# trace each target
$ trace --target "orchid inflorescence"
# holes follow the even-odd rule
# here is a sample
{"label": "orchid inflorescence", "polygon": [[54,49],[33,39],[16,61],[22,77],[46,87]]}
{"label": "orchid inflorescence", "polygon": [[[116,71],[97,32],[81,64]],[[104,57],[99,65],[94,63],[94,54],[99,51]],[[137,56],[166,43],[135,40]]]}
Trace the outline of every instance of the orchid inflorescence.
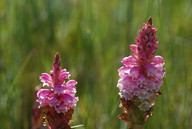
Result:
{"label": "orchid inflorescence", "polygon": [[61,124],[63,123],[67,125],[72,116],[73,110],[78,100],[78,97],[75,97],[76,91],[76,87],[74,86],[78,83],[74,80],[70,80],[66,83],[66,79],[69,79],[70,76],[69,71],[68,73],[66,69],[62,69],[61,70],[59,53],[56,53],[54,60],[53,66],[51,72],[50,70],[50,75],[46,73],[42,73],[40,77],[40,79],[43,84],[43,86],[47,86],[51,89],[40,89],[37,94],[38,99],[37,100],[40,104],[40,108],[45,112],[48,123],[53,129],[56,124],[56,128],[60,128]]}
{"label": "orchid inflorescence", "polygon": [[[155,56],[155,54],[157,50],[159,42],[157,40],[156,33],[157,29],[152,27],[152,19],[150,18],[147,23],[146,25],[144,22],[142,29],[139,30],[139,34],[136,38],[136,45],[130,45],[130,47],[132,54],[131,56],[123,58],[121,63],[125,64],[119,70],[118,69],[120,78],[118,82],[117,86],[120,90],[119,94],[121,98],[121,104],[120,106],[125,110],[129,110],[124,108],[126,102],[129,105],[135,105],[138,109],[144,112],[150,111],[153,105],[154,105],[154,101],[155,99],[160,93],[159,89],[163,82],[161,78],[165,77],[165,73],[161,70],[164,70],[164,61],[163,57],[159,56]],[[121,115],[120,118],[126,117]],[[131,113],[127,113],[128,116]],[[130,111],[125,111],[128,112]]]}

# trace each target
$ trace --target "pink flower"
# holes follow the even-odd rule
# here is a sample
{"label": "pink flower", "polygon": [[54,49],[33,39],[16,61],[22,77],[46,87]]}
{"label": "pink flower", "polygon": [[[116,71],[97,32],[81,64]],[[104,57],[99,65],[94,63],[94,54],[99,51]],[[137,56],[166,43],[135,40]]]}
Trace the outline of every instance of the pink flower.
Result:
{"label": "pink flower", "polygon": [[78,97],[75,97],[76,91],[76,87],[74,86],[78,83],[74,80],[69,80],[68,82],[64,82],[70,77],[69,71],[68,73],[66,69],[61,69],[59,55],[59,53],[56,53],[56,57],[55,55],[53,66],[51,72],[50,70],[50,74],[44,73],[41,74],[40,79],[43,84],[43,86],[47,86],[51,88],[49,89],[40,89],[37,94],[38,99],[36,101],[40,103],[40,107],[45,106],[53,107],[57,113],[62,113],[64,114],[70,110],[68,109],[72,109],[75,107],[78,100]]}
{"label": "pink flower", "polygon": [[118,82],[117,86],[120,90],[120,93],[119,93],[121,97],[125,98],[125,100],[132,100],[136,97],[138,99],[139,103],[138,107],[142,110],[145,111],[149,110],[152,106],[156,97],[160,87],[163,83],[162,78],[165,77],[165,73],[161,70],[164,70],[163,65],[164,67],[164,61],[163,57],[159,56],[155,56],[155,54],[157,50],[159,42],[157,40],[156,33],[157,29],[152,27],[152,21],[150,17],[147,24],[143,24],[143,28],[139,30],[139,34],[136,38],[136,45],[130,45],[130,47],[132,54],[131,56],[123,58],[121,62],[125,65],[118,70],[120,78]]}

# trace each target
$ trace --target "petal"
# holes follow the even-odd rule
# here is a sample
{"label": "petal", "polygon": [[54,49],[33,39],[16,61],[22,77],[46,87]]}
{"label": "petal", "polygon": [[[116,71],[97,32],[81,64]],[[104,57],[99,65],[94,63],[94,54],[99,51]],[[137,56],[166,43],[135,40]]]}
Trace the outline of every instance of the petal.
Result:
{"label": "petal", "polygon": [[126,100],[130,100],[133,96],[133,93],[131,91],[127,90],[123,90],[121,93]]}
{"label": "petal", "polygon": [[43,106],[48,105],[49,100],[46,98],[42,99],[37,99],[37,102],[39,102],[39,107]]}
{"label": "petal", "polygon": [[45,89],[40,89],[37,94],[38,100],[37,98],[37,102],[41,103],[40,104],[40,106],[47,105],[49,101],[49,97],[48,99],[49,95],[53,92],[51,90]]}
{"label": "petal", "polygon": [[76,90],[74,87],[73,89],[69,89],[65,90],[65,92],[63,93],[68,94],[72,96],[75,96]]}
{"label": "petal", "polygon": [[50,95],[51,92],[52,94],[52,91],[48,89],[40,89],[37,93],[37,97],[42,99]]}
{"label": "petal", "polygon": [[163,78],[165,75],[164,73],[153,65],[151,64],[147,65],[145,65],[147,74],[147,76],[150,76],[155,78],[155,80]]}
{"label": "petal", "polygon": [[137,57],[138,56],[138,52],[137,47],[136,45],[130,45],[130,48],[134,56]]}
{"label": "petal", "polygon": [[66,69],[62,69],[64,70],[61,70],[59,78],[60,82],[60,84],[63,84],[65,80],[69,78],[70,76],[69,71],[68,73]]}
{"label": "petal", "polygon": [[147,78],[145,78],[145,77],[142,73],[136,82],[137,87],[139,88],[143,88],[143,85],[144,87],[147,83]]}
{"label": "petal", "polygon": [[49,106],[54,107],[52,106],[57,106],[62,102],[60,101],[55,97],[52,97],[48,103],[49,103]]}
{"label": "petal", "polygon": [[159,56],[156,56],[152,58],[151,62],[154,66],[155,64],[155,67],[159,69],[161,71],[166,69],[164,67],[163,69],[164,63],[165,65],[163,57]]}
{"label": "petal", "polygon": [[130,75],[134,81],[137,77],[138,79],[139,73],[139,68],[135,66],[136,67],[131,68],[130,73]]}
{"label": "petal", "polygon": [[158,65],[164,65],[164,61],[163,57],[159,56],[156,56],[151,59],[151,60],[154,65],[160,64]]}
{"label": "petal", "polygon": [[42,73],[40,77],[40,79],[43,84],[43,86],[47,85],[48,86],[53,87],[53,84],[52,79],[50,75],[46,73]]}
{"label": "petal", "polygon": [[123,86],[123,90],[125,88],[130,88],[130,87],[134,88],[136,85],[135,81],[132,81],[134,80],[130,77],[125,77],[127,78],[122,78],[124,79],[120,82]]}
{"label": "petal", "polygon": [[71,105],[71,107],[75,107],[77,103],[79,100],[78,96],[77,98],[76,96],[73,101],[73,105]]}
{"label": "petal", "polygon": [[53,88],[54,94],[59,94],[57,95],[63,94],[66,88],[62,86],[59,84]]}
{"label": "petal", "polygon": [[121,90],[123,89],[123,83],[122,85],[123,79],[121,77],[118,81],[117,87]]}
{"label": "petal", "polygon": [[74,80],[69,80],[65,85],[66,88],[75,88],[75,85],[78,83]]}
{"label": "petal", "polygon": [[63,97],[64,104],[68,106],[69,107],[74,107],[76,104],[78,100],[78,97],[72,96],[68,94],[64,94]]}
{"label": "petal", "polygon": [[118,69],[119,75],[121,78],[124,78],[129,75],[131,67],[124,66]]}
{"label": "petal", "polygon": [[123,60],[121,61],[124,65],[128,66],[133,65],[137,65],[137,60],[134,56],[131,56],[123,58]]}
{"label": "petal", "polygon": [[69,101],[73,101],[74,96],[73,98],[72,96],[68,94],[64,94],[63,97],[63,101],[65,102]]}

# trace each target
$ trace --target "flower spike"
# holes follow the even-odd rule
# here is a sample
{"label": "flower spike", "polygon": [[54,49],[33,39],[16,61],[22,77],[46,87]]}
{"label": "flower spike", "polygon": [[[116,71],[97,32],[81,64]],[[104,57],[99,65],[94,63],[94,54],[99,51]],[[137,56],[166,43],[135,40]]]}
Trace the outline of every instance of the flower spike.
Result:
{"label": "flower spike", "polygon": [[148,20],[147,24],[152,26],[152,19],[151,16]]}
{"label": "flower spike", "polygon": [[44,87],[45,85],[52,88],[50,89],[40,89],[37,94],[38,99],[37,100],[38,103],[39,101],[40,107],[45,114],[46,116],[48,126],[52,129],[70,129],[70,120],[72,117],[73,112],[79,97],[75,97],[76,91],[76,87],[74,86],[78,83],[74,80],[69,80],[69,81],[65,83],[66,79],[69,79],[70,76],[69,71],[68,73],[66,69],[61,69],[59,52],[57,52],[54,58],[53,66],[51,72],[50,70],[50,75],[46,73],[42,73],[40,77],[40,79]]}
{"label": "flower spike", "polygon": [[155,102],[155,98],[161,93],[159,89],[163,82],[161,78],[165,77],[165,73],[161,70],[164,70],[164,61],[163,57],[159,56],[154,56],[157,50],[159,42],[157,40],[156,33],[157,29],[152,27],[152,18],[149,18],[147,24],[144,23],[142,29],[139,30],[139,34],[136,38],[136,45],[130,45],[130,47],[132,54],[131,56],[123,58],[121,62],[125,65],[118,70],[120,78],[118,82],[117,86],[120,90],[119,94],[121,98],[120,106],[125,112],[117,116],[124,121],[128,126],[130,128],[141,129],[143,124],[144,124],[152,113],[152,108]]}

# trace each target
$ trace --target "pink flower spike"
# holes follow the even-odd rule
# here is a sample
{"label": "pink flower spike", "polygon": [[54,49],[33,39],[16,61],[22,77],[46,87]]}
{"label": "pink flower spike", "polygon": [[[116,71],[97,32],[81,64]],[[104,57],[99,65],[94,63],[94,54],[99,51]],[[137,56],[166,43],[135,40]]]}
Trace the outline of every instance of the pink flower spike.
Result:
{"label": "pink flower spike", "polygon": [[157,40],[156,33],[157,29],[152,27],[152,21],[151,17],[146,24],[144,22],[142,29],[139,30],[139,35],[135,39],[136,45],[130,45],[130,49],[132,53],[132,55],[128,57],[123,58],[121,62],[125,65],[118,70],[120,79],[119,80],[117,86],[120,90],[119,94],[121,98],[121,102],[120,106],[124,111],[125,113],[119,115],[119,118],[123,119],[129,126],[133,126],[130,128],[134,128],[134,124],[138,124],[140,128],[142,128],[142,124],[146,122],[148,118],[152,113],[152,107],[154,104],[155,99],[159,94],[159,89],[163,82],[162,79],[166,74],[162,71],[166,68],[163,67],[165,63],[163,57],[159,56],[154,56],[158,48],[159,43]]}
{"label": "pink flower spike", "polygon": [[43,84],[43,86],[46,85],[52,88],[50,89],[40,89],[37,93],[37,100],[40,104],[40,108],[45,112],[48,122],[48,124],[51,128],[55,129],[63,127],[63,126],[68,128],[66,129],[70,129],[69,125],[69,121],[72,117],[72,114],[78,100],[78,97],[75,97],[76,91],[76,87],[74,86],[78,83],[74,80],[70,80],[66,83],[66,79],[69,79],[70,76],[69,71],[68,73],[66,69],[61,69],[59,53],[56,53],[53,64],[52,69],[50,72],[50,75],[46,73],[42,73],[40,77],[40,79]]}

